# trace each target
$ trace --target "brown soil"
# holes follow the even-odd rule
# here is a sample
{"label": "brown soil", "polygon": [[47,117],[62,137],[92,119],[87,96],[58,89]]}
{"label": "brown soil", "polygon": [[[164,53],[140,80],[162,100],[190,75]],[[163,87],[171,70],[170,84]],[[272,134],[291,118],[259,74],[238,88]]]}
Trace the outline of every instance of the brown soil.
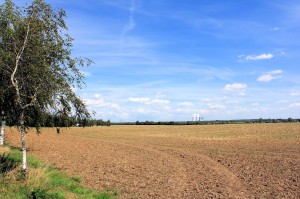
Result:
{"label": "brown soil", "polygon": [[[73,175],[81,176],[87,186],[100,190],[120,190],[120,198],[300,198],[300,124],[295,122],[290,124],[250,124],[194,126],[119,126],[64,129],[60,136],[56,134],[54,129],[44,129],[40,136],[32,132],[27,134],[27,144],[29,153],[56,167]],[[19,146],[20,137],[15,129],[7,129],[6,137],[12,145]]]}

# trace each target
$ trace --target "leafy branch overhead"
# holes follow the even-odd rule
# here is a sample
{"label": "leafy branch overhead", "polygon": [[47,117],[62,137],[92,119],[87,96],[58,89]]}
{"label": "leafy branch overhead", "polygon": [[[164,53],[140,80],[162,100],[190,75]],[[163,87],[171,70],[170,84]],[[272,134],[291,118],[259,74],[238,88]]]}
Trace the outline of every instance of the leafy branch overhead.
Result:
{"label": "leafy branch overhead", "polygon": [[[76,115],[80,120],[91,117],[85,105],[81,99],[77,97],[71,88],[75,86],[81,88],[83,81],[83,75],[78,68],[88,66],[93,62],[89,59],[77,58],[72,58],[72,43],[74,39],[69,35],[65,20],[66,14],[63,9],[53,10],[51,6],[42,0],[34,0],[29,6],[22,8],[18,7],[10,0],[6,0],[0,8],[0,69],[1,83],[0,94],[1,110],[14,121],[15,125],[19,126],[21,131],[22,149],[26,157],[25,138],[25,129],[29,122],[33,122],[38,131],[43,121],[43,115],[51,113],[65,116]],[[23,169],[26,170],[26,159],[23,163]]]}
{"label": "leafy branch overhead", "polygon": [[78,66],[82,67],[90,65],[92,61],[88,59],[74,58],[71,55],[73,38],[68,34],[66,24],[64,20],[66,16],[65,11],[61,9],[54,11],[50,5],[41,0],[34,0],[31,5],[24,9],[15,6],[12,1],[6,0],[4,5],[1,6],[1,52],[0,56],[1,72],[1,77],[3,75],[11,80],[7,84],[7,89],[12,90],[14,97],[16,111],[25,110],[29,107],[33,107],[42,111],[55,111],[58,113],[70,114],[72,109],[80,117],[90,117],[83,103],[74,93],[71,88],[75,86],[81,88],[83,81],[83,75],[79,70]]}

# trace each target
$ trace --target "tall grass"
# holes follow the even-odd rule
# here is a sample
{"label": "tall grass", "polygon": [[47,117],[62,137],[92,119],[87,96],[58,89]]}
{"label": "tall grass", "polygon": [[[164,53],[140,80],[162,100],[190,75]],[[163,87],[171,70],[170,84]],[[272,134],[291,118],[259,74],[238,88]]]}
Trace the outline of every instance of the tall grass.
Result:
{"label": "tall grass", "polygon": [[81,198],[109,199],[118,197],[115,193],[100,193],[82,186],[80,177],[76,176],[70,177],[53,168],[47,166],[37,159],[31,156],[28,156],[28,164],[29,166],[25,177],[22,175],[20,163],[21,161],[21,152],[15,149],[11,149],[7,147],[0,147],[0,166],[1,170],[0,175],[0,199],[4,198],[25,199],[23,198],[34,199],[58,199]]}

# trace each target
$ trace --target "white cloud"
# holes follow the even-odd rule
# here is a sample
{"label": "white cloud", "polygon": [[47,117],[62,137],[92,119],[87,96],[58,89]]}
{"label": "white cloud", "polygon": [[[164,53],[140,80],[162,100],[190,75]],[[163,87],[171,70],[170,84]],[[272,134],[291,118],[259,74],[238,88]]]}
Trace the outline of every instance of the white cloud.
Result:
{"label": "white cloud", "polygon": [[281,70],[276,70],[268,72],[263,75],[259,77],[258,77],[257,81],[260,82],[269,82],[275,79],[278,79],[282,77],[277,75],[280,74],[281,74],[284,72]]}
{"label": "white cloud", "polygon": [[219,104],[208,104],[208,107],[211,109],[225,109],[226,107],[226,106]]}
{"label": "white cloud", "polygon": [[281,51],[280,54],[281,55],[285,55],[287,53],[285,51]]}
{"label": "white cloud", "polygon": [[183,107],[175,109],[176,112],[181,113],[190,113],[194,111],[194,109],[190,109],[185,107]]}
{"label": "white cloud", "polygon": [[100,98],[95,98],[97,99],[83,99],[83,100],[87,106],[103,107],[110,108],[119,108],[119,105],[115,103],[106,102],[104,99]]}
{"label": "white cloud", "polygon": [[144,114],[159,114],[160,112],[155,110],[151,110],[142,108],[139,108],[133,111],[139,113]]}
{"label": "white cloud", "polygon": [[288,106],[291,108],[300,108],[300,103],[293,103]]}
{"label": "white cloud", "polygon": [[272,54],[263,54],[259,55],[240,55],[237,57],[242,58],[246,60],[249,60],[254,61],[259,60],[270,59],[274,57],[274,55]]}
{"label": "white cloud", "polygon": [[183,103],[178,103],[178,106],[182,106],[189,107],[195,105],[193,103],[189,102],[181,102]]}
{"label": "white cloud", "polygon": [[274,77],[270,74],[266,74],[261,76],[257,79],[257,81],[262,82],[268,82],[274,79]]}
{"label": "white cloud", "polygon": [[124,38],[124,37],[127,33],[128,32],[133,29],[135,28],[136,24],[133,17],[134,15],[134,14],[136,7],[136,2],[137,1],[133,0],[131,2],[129,17],[129,21],[128,22],[125,26],[122,33],[122,38]]}
{"label": "white cloud", "polygon": [[227,100],[226,103],[240,103],[240,101],[238,100]]}
{"label": "white cloud", "polygon": [[201,101],[206,102],[210,102],[223,101],[228,99],[228,97],[224,96],[223,97],[219,97],[209,98],[202,98]]}
{"label": "white cloud", "polygon": [[274,70],[267,73],[274,75],[277,74],[280,74],[284,72],[281,70]]}
{"label": "white cloud", "polygon": [[126,24],[126,25],[123,31],[125,31],[123,33],[124,35],[129,31],[133,29],[134,29],[134,28],[136,24],[134,20],[133,19],[133,15],[130,15],[128,24]]}
{"label": "white cloud", "polygon": [[237,92],[244,93],[241,91],[243,91],[247,88],[247,84],[237,83],[232,83],[234,84],[229,84],[225,85],[224,90],[224,91],[229,92]]}
{"label": "white cloud", "polygon": [[156,104],[165,105],[170,103],[170,101],[168,100],[154,99],[151,100],[151,102],[150,100],[148,104]]}
{"label": "white cloud", "polygon": [[281,28],[277,27],[274,27],[269,30],[273,31],[277,31]]}
{"label": "white cloud", "polygon": [[101,96],[101,94],[98,94],[98,93],[93,96],[96,98],[100,98]]}
{"label": "white cloud", "polygon": [[150,101],[150,98],[134,98],[130,97],[130,99],[129,97],[127,101],[130,102],[141,103],[145,103]]}
{"label": "white cloud", "polygon": [[289,95],[294,96],[299,96],[300,94],[299,92],[293,92]]}
{"label": "white cloud", "polygon": [[206,102],[208,102],[212,100],[209,98],[204,98],[202,99],[201,100],[201,101]]}
{"label": "white cloud", "polygon": [[156,95],[156,98],[162,98],[166,97],[166,95],[160,92],[159,91]]}
{"label": "white cloud", "polygon": [[278,100],[277,103],[288,103],[290,101],[286,100]]}
{"label": "white cloud", "polygon": [[131,98],[128,98],[127,102],[141,103],[147,105],[155,104],[160,105],[166,105],[170,103],[170,101],[168,100],[158,99],[142,98],[135,98],[129,97]]}

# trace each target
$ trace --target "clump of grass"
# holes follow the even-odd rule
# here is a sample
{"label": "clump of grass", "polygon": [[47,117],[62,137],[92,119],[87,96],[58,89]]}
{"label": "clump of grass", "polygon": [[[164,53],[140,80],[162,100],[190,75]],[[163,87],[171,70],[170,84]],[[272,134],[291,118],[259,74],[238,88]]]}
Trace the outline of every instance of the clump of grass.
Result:
{"label": "clump of grass", "polygon": [[71,179],[76,182],[80,183],[81,182],[81,178],[78,176],[72,176]]}
{"label": "clump of grass", "polygon": [[[38,159],[32,156],[27,156],[27,161],[28,165],[29,165],[34,168],[37,168],[42,166],[42,162]],[[15,160],[17,162],[21,163],[22,161],[22,154],[18,149],[14,148],[15,149],[11,149],[9,153],[11,158]]]}
{"label": "clump of grass", "polygon": [[[115,198],[118,196],[109,192],[100,193],[91,189],[86,188],[80,184],[82,179],[78,176],[70,177],[56,169],[47,166],[37,159],[31,156],[28,156],[28,169],[25,176],[22,176],[21,167],[21,152],[15,149],[5,150],[0,147],[0,169],[1,173],[0,180],[0,189],[1,197],[7,198],[24,199],[22,198],[33,199],[55,199],[78,198],[84,198],[107,199]],[[5,154],[1,152],[5,151]]]}
{"label": "clump of grass", "polygon": [[0,173],[3,174],[4,174],[16,168],[18,163],[8,155],[7,156],[4,152],[4,154],[0,155]]}

